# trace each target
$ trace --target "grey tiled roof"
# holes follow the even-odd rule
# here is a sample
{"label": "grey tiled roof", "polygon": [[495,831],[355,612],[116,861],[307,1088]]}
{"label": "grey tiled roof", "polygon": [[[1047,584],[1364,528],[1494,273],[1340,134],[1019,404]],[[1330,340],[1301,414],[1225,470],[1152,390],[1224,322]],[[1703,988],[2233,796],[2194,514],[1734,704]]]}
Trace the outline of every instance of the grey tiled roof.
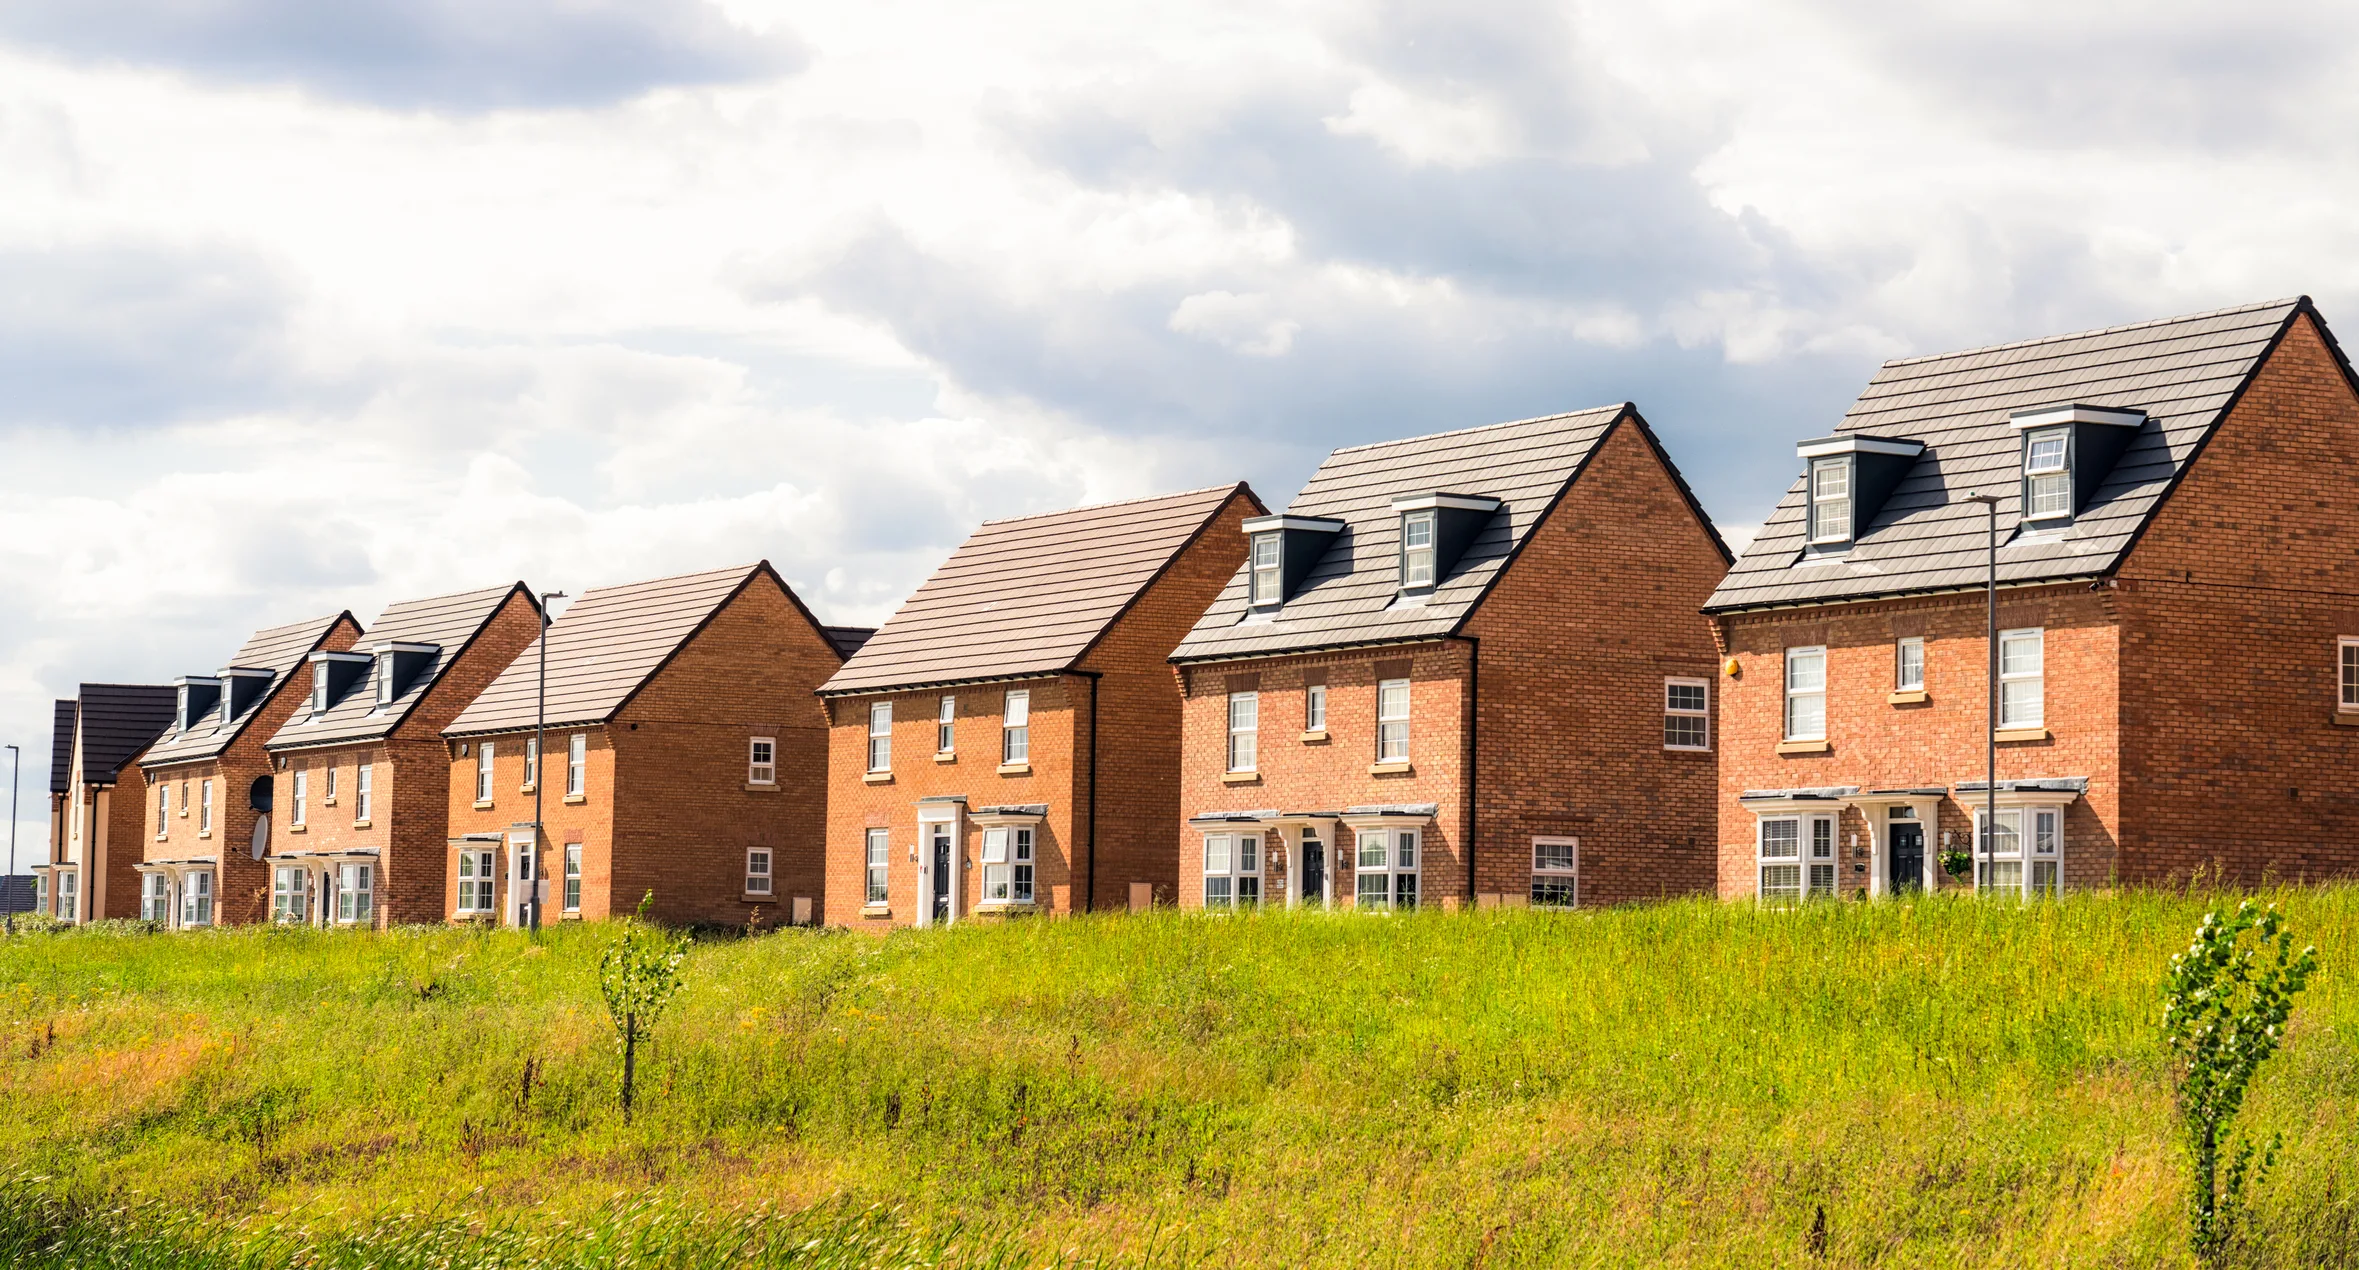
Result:
{"label": "grey tiled roof", "polygon": [[820,691],[838,694],[1054,673],[1073,666],[1102,634],[1234,497],[1243,496],[1257,512],[1261,507],[1249,487],[1241,483],[1158,497],[985,523],[949,557]]}
{"label": "grey tiled roof", "polygon": [[[1981,491],[1999,496],[1999,580],[2020,583],[2100,575],[2112,569],[2287,326],[2311,305],[2305,297],[1884,364],[1835,431],[1922,441],[1926,447],[1847,553],[1830,561],[1799,564],[1805,535],[1804,484],[1800,477],[1708,602],[1706,612],[1848,599],[1980,585],[1987,570],[1986,512],[1963,497]],[[2019,443],[2008,417],[2016,411],[2064,403],[2141,409],[2149,416],[2100,487],[2062,533],[2010,546],[2020,514]]]}
{"label": "grey tiled roof", "polygon": [[[1247,620],[1249,570],[1244,564],[1173,654],[1174,662],[1262,655],[1340,646],[1431,639],[1454,633],[1618,421],[1632,421],[1660,456],[1662,450],[1633,406],[1627,402],[1571,413],[1335,450],[1285,510],[1287,516],[1341,519],[1345,524],[1271,619]],[[1502,504],[1429,597],[1419,604],[1397,606],[1399,513],[1392,508],[1393,498],[1435,492],[1492,497]],[[1707,528],[1709,521],[1690,495],[1688,501]]]}
{"label": "grey tiled roof", "polygon": [[399,603],[386,608],[354,651],[365,652],[376,643],[414,643],[438,645],[440,651],[434,664],[415,677],[399,697],[382,710],[376,704],[378,666],[372,665],[324,715],[313,716],[307,707],[299,711],[267,742],[270,749],[278,750],[375,740],[390,736],[512,595],[522,593],[530,603],[531,593],[520,580],[504,586]]}
{"label": "grey tiled roof", "polygon": [[264,669],[274,672],[269,686],[236,719],[222,719],[228,696],[227,692],[184,732],[168,731],[140,757],[143,768],[213,758],[226,749],[303,666],[310,652],[320,647],[339,623],[357,623],[348,612],[256,632],[225,666]]}
{"label": "grey tiled roof", "polygon": [[859,650],[875,632],[875,628],[840,626],[824,626],[822,632],[834,646],[841,657],[848,658]]}
{"label": "grey tiled roof", "polygon": [[[547,632],[547,725],[553,727],[603,722],[611,718],[724,604],[757,579],[768,578],[801,611],[801,603],[766,561],[674,577],[588,590],[553,622]],[[529,729],[536,723],[540,644],[536,639],[443,731],[445,737]]]}
{"label": "grey tiled roof", "polygon": [[81,734],[82,780],[87,783],[112,783],[121,769],[151,743],[173,721],[178,692],[170,685],[83,684],[79,686],[79,727]]}
{"label": "grey tiled roof", "polygon": [[71,769],[73,736],[76,721],[77,701],[73,699],[56,699],[53,708],[53,744],[49,786],[51,794],[64,794],[72,787]]}

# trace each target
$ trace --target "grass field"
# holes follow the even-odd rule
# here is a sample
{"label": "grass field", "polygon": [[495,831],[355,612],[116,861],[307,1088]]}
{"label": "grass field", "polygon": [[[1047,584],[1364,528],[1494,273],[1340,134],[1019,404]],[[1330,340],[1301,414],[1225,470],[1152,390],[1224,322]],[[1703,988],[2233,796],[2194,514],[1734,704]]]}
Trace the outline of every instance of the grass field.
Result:
{"label": "grass field", "polygon": [[[438,930],[371,935],[252,930],[168,936],[94,930],[0,941],[0,1262],[59,1265],[1135,1265],[1285,1266],[1730,1265],[2186,1265],[2169,1078],[2156,1037],[2160,973],[2215,896],[2123,892],[2028,906],[1947,899],[1768,911],[1701,901],[1614,912],[1100,918],[867,937],[790,932],[698,943],[681,1000],[642,1059],[642,1107],[628,1127],[616,1107],[619,1057],[594,984],[605,929],[566,927],[542,936]],[[2324,963],[2245,1119],[2287,1135],[2283,1164],[2259,1197],[2256,1264],[2359,1265],[2359,998],[2348,972],[2359,938],[2359,888],[2273,894]]]}

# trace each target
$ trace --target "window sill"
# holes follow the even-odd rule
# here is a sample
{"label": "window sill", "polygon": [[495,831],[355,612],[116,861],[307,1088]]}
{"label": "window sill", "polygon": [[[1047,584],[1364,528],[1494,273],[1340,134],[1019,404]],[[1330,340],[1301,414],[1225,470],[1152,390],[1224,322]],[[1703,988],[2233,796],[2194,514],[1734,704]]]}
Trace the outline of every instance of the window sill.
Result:
{"label": "window sill", "polygon": [[744,902],[755,903],[772,903],[776,902],[774,894],[766,892],[758,893],[748,891],[741,894],[741,898]]}
{"label": "window sill", "polygon": [[983,901],[977,903],[971,914],[978,917],[999,915],[1010,916],[1030,914],[1038,911],[1036,902],[1028,901]]}
{"label": "window sill", "polygon": [[472,802],[472,808],[476,810],[487,810],[494,808],[494,802],[491,800],[479,800]]}
{"label": "window sill", "polygon": [[1895,705],[1923,704],[1929,701],[1929,694],[1920,688],[1911,690],[1896,690],[1889,693],[1887,697],[1888,704]]}
{"label": "window sill", "polygon": [[569,805],[576,805],[586,803],[586,794],[575,793],[563,796],[562,802]]}
{"label": "window sill", "polygon": [[338,805],[338,799],[333,795],[322,798],[322,806],[332,807]]}
{"label": "window sill", "polygon": [[1261,774],[1257,771],[1232,771],[1223,773],[1221,779],[1224,784],[1258,784],[1261,780]]}
{"label": "window sill", "polygon": [[957,753],[950,751],[938,751],[933,756],[933,762],[940,764],[948,764],[957,762]]}
{"label": "window sill", "polygon": [[1303,743],[1320,743],[1328,741],[1329,735],[1327,731],[1323,729],[1303,731],[1298,739]]}
{"label": "window sill", "polygon": [[893,782],[893,774],[888,771],[881,772],[871,771],[863,774],[863,782],[869,784],[888,784]]}
{"label": "window sill", "polygon": [[1710,746],[1681,746],[1667,745],[1661,748],[1667,753],[1676,754],[1708,754],[1712,752]]}
{"label": "window sill", "polygon": [[2043,741],[2051,738],[2049,731],[2043,727],[2000,729],[1993,733],[1994,741],[2001,744],[2016,742]]}
{"label": "window sill", "polygon": [[202,830],[196,836],[201,840],[211,839],[213,835],[210,830]]}
{"label": "window sill", "polygon": [[368,819],[356,819],[353,823],[354,829],[366,829],[373,827],[373,821]]}
{"label": "window sill", "polygon": [[518,792],[524,794],[530,794],[536,792],[536,786],[531,783],[527,783],[520,786]]}
{"label": "window sill", "polygon": [[1831,743],[1824,739],[1798,740],[1781,741],[1776,747],[1776,754],[1783,755],[1822,754],[1831,752]]}
{"label": "window sill", "polygon": [[744,786],[745,792],[770,793],[777,793],[780,787],[774,782],[765,783],[748,781]]}
{"label": "window sill", "polygon": [[288,833],[306,833],[308,829],[307,824],[295,823],[288,826]]}
{"label": "window sill", "polygon": [[865,919],[886,919],[891,917],[891,911],[888,904],[866,904],[860,910],[859,915]]}
{"label": "window sill", "polygon": [[1371,765],[1368,772],[1372,776],[1413,774],[1413,765],[1406,761],[1393,761],[1389,762],[1378,762]]}
{"label": "window sill", "polygon": [[997,773],[1004,776],[1021,775],[1029,775],[1032,771],[1031,765],[1027,762],[1018,763],[1004,763],[998,766]]}
{"label": "window sill", "polygon": [[2330,716],[2331,723],[2336,726],[2351,727],[2359,727],[2359,711],[2338,711]]}

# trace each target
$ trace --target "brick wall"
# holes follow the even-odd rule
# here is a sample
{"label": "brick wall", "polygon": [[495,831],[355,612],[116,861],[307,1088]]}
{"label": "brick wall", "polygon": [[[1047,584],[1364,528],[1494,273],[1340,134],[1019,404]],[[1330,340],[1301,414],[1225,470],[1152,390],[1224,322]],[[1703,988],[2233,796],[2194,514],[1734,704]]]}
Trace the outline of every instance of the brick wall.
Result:
{"label": "brick wall", "polygon": [[[545,922],[573,916],[595,921],[610,916],[616,763],[604,726],[551,728],[546,735],[549,760],[542,767],[549,783],[543,795],[541,817],[548,849],[549,897],[542,914]],[[467,834],[505,835],[515,824],[529,825],[534,817],[534,789],[526,780],[526,754],[530,731],[471,737],[448,746],[446,836],[442,869],[443,915],[456,918],[458,882],[454,856],[457,849],[494,849],[495,867],[504,877],[509,866],[502,842],[461,842]],[[566,844],[583,845],[582,906],[577,914],[563,911],[563,854]],[[568,746],[575,732],[585,736],[584,789],[577,799],[565,795]],[[492,798],[475,800],[480,746],[493,744]],[[622,900],[623,912],[634,910],[641,892],[634,891]],[[506,888],[503,880],[495,911],[504,911]]]}

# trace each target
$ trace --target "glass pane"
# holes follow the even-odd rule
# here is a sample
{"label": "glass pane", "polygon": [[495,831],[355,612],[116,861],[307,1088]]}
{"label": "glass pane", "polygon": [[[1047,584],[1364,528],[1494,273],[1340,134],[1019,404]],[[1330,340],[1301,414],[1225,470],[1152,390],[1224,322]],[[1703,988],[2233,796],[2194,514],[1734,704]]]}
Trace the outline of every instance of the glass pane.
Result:
{"label": "glass pane", "polygon": [[1782,865],[1765,865],[1761,867],[1759,893],[1763,899],[1788,899],[1799,898],[1801,891],[1801,869],[1799,865],[1786,864]]}
{"label": "glass pane", "polygon": [[1236,880],[1236,903],[1241,907],[1258,905],[1260,898],[1260,879],[1256,877],[1241,877]]}
{"label": "glass pane", "polygon": [[2044,720],[2043,681],[2038,679],[2002,681],[2001,690],[2001,726],[2039,726]]}
{"label": "glass pane", "polygon": [[1766,858],[1793,858],[1799,856],[1800,825],[1798,821],[1788,819],[1765,821],[1761,827],[1761,855]]}
{"label": "glass pane", "polygon": [[1815,859],[1831,859],[1833,855],[1834,835],[1834,822],[1827,819],[1817,819],[1812,822],[1812,837],[1811,856]]}
{"label": "glass pane", "polygon": [[1666,703],[1668,709],[1683,711],[1702,711],[1706,709],[1706,688],[1699,684],[1670,683],[1666,685]]}
{"label": "glass pane", "polygon": [[1530,901],[1534,907],[1576,907],[1577,897],[1575,882],[1571,877],[1538,877],[1531,882]]}
{"label": "glass pane", "polygon": [[1786,687],[1789,692],[1816,692],[1824,688],[1824,649],[1807,649],[1789,650],[1786,657]]}
{"label": "glass pane", "polygon": [[1229,906],[1231,895],[1231,879],[1224,877],[1206,877],[1205,882],[1205,904],[1207,908],[1225,908]]}
{"label": "glass pane", "polygon": [[1405,910],[1415,908],[1418,902],[1418,876],[1414,874],[1397,874],[1395,878],[1395,906]]}
{"label": "glass pane", "polygon": [[1212,835],[1204,839],[1204,869],[1206,873],[1227,873],[1231,869],[1229,839],[1226,835]]}
{"label": "glass pane", "polygon": [[1787,734],[1789,738],[1816,739],[1825,736],[1825,704],[1823,695],[1816,693],[1789,696],[1788,707]]}
{"label": "glass pane", "polygon": [[1672,715],[1665,718],[1665,745],[1684,748],[1704,748],[1707,743],[1705,721],[1702,717],[1691,715]]}
{"label": "glass pane", "polygon": [[1415,548],[1432,546],[1434,523],[1431,514],[1418,514],[1405,517],[1403,525],[1403,542],[1406,547]]}
{"label": "glass pane", "polygon": [[2059,864],[2054,861],[2034,861],[2032,865],[2032,889],[2034,893],[2046,896],[2056,895],[2059,890]]}
{"label": "glass pane", "polygon": [[1254,873],[1259,871],[1259,849],[1261,841],[1259,834],[1247,834],[1238,836],[1237,842],[1238,870],[1242,873]]}
{"label": "glass pane", "polygon": [[1361,872],[1355,876],[1355,901],[1358,907],[1382,910],[1389,905],[1390,885],[1389,875],[1379,872]]}
{"label": "glass pane", "polygon": [[1825,895],[1834,893],[1836,870],[1833,864],[1812,864],[1810,868],[1810,891],[1814,894]]}
{"label": "glass pane", "polygon": [[1398,834],[1397,867],[1404,869],[1416,869],[1419,843],[1419,834],[1412,831],[1406,831]]}
{"label": "glass pane", "polygon": [[1364,870],[1384,868],[1386,863],[1386,846],[1385,835],[1379,831],[1360,832],[1357,841],[1357,867]]}
{"label": "glass pane", "polygon": [[1574,868],[1574,845],[1568,842],[1555,843],[1536,843],[1534,849],[1534,869],[1546,871],[1569,872]]}
{"label": "glass pane", "polygon": [[2001,645],[2002,675],[2037,674],[2042,670],[2042,635],[2038,632],[2002,635]]}

